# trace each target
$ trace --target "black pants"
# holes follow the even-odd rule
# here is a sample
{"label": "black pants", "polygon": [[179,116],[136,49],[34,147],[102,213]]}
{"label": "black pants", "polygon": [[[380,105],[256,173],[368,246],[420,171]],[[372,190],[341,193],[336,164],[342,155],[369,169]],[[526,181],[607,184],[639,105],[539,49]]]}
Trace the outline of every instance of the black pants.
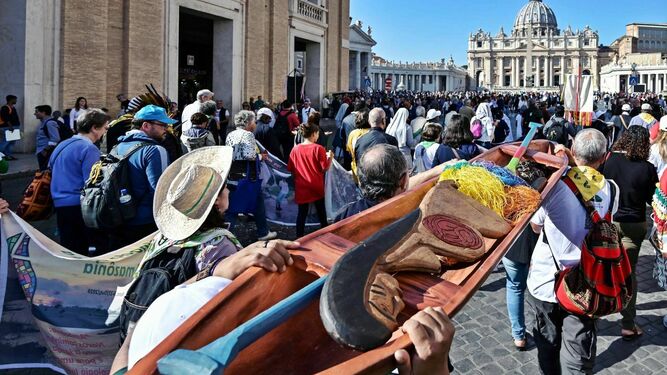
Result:
{"label": "black pants", "polygon": [[314,204],[317,212],[318,218],[322,229],[328,225],[325,206],[323,198],[319,200],[314,202],[302,204],[298,204],[297,225],[296,229],[297,239],[304,235],[306,219],[309,211],[310,204]]}
{"label": "black pants", "polygon": [[535,326],[533,330],[534,339],[538,352],[538,361],[541,372],[548,375],[555,374],[592,374],[595,363],[597,336],[596,320],[590,318],[573,315],[568,313],[557,304],[539,300],[526,292],[527,301],[535,313]]}
{"label": "black pants", "polygon": [[105,232],[86,227],[83,220],[81,210],[81,206],[68,206],[64,207],[56,207],[57,223],[60,239],[60,244],[67,249],[82,255],[88,256],[89,247],[94,246],[96,250],[94,255],[97,256],[108,252],[108,237]]}
{"label": "black pants", "polygon": [[282,160],[286,163],[288,163],[290,154],[292,149],[294,146],[294,137],[290,132],[290,134],[279,137],[279,141],[282,149],[282,156],[281,160]]}
{"label": "black pants", "polygon": [[149,235],[157,230],[155,223],[148,223],[150,224],[136,225],[124,225],[110,233],[109,246],[111,250],[116,250],[133,243]]}
{"label": "black pants", "polygon": [[51,153],[49,152],[42,151],[36,155],[37,157],[40,172],[41,171],[43,171],[47,169],[50,156]]}

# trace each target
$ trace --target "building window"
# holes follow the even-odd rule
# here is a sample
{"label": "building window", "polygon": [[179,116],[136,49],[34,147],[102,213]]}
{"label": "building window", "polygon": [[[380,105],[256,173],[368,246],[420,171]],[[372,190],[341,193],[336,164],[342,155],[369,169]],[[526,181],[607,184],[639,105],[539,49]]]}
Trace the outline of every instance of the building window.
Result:
{"label": "building window", "polygon": [[504,45],[506,47],[510,47],[510,42],[505,42]]}
{"label": "building window", "polygon": [[483,44],[482,41],[477,41],[477,47],[480,48],[481,48]]}
{"label": "building window", "polygon": [[584,41],[584,45],[587,46],[591,45],[590,44],[590,43],[589,39],[585,39]]}

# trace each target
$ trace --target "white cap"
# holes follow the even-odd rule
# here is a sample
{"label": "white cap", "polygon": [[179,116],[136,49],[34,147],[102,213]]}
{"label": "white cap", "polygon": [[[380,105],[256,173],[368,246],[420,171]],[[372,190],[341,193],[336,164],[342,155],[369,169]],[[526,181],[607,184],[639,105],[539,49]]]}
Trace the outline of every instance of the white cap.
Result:
{"label": "white cap", "polygon": [[626,103],[622,105],[622,111],[624,111],[628,112],[632,110],[632,106],[631,108],[630,104]]}
{"label": "white cap", "polygon": [[643,103],[641,106],[641,110],[652,110],[652,108],[650,104],[648,103]]}
{"label": "white cap", "polygon": [[662,131],[667,131],[667,115],[665,116],[664,116],[660,119],[659,128]]}
{"label": "white cap", "polygon": [[435,109],[430,109],[427,113],[426,120],[428,121],[436,118],[440,116],[441,116],[441,111],[439,111]]}

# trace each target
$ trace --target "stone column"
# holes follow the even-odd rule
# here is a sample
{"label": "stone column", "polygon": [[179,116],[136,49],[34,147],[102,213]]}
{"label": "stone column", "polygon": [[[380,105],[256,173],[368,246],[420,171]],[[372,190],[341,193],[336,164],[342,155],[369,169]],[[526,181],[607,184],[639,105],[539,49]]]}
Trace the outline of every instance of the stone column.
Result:
{"label": "stone column", "polygon": [[520,79],[520,64],[519,57],[514,57],[513,60],[513,81],[512,86],[515,87],[519,87]]}
{"label": "stone column", "polygon": [[565,58],[566,57],[562,56],[560,58],[561,69],[560,74],[560,84],[563,85],[565,84],[565,72],[566,68],[565,63]]}
{"label": "stone column", "polygon": [[553,73],[552,71],[553,65],[552,61],[551,56],[547,56],[546,59],[546,75],[545,84],[550,87],[553,86],[552,80],[553,78]]}
{"label": "stone column", "polygon": [[500,58],[496,58],[496,63],[498,64],[497,69],[498,79],[497,83],[498,87],[503,87],[504,83],[504,59],[505,58],[501,57]]}
{"label": "stone column", "polygon": [[355,88],[360,90],[361,86],[361,55],[359,51],[358,50],[355,54],[355,78],[354,76],[355,82]]}
{"label": "stone column", "polygon": [[528,67],[532,67],[532,61],[528,61],[528,57],[524,57],[524,71],[523,69],[524,75],[523,73],[524,88],[527,87],[527,83],[528,73],[530,68]]}
{"label": "stone column", "polygon": [[541,82],[541,61],[542,57],[541,56],[537,56],[536,63],[536,71],[535,80],[534,82],[535,86],[540,87],[542,86],[540,80]]}

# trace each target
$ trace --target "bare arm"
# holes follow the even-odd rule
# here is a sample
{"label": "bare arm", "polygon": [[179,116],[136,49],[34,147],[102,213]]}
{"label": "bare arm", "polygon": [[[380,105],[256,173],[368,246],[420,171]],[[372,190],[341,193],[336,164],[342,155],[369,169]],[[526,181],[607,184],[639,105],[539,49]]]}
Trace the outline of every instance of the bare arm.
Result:
{"label": "bare arm", "polygon": [[131,339],[137,323],[131,322],[128,327],[127,336],[113,360],[111,368],[108,374],[112,375],[123,368],[127,368],[129,359],[129,350]]}

